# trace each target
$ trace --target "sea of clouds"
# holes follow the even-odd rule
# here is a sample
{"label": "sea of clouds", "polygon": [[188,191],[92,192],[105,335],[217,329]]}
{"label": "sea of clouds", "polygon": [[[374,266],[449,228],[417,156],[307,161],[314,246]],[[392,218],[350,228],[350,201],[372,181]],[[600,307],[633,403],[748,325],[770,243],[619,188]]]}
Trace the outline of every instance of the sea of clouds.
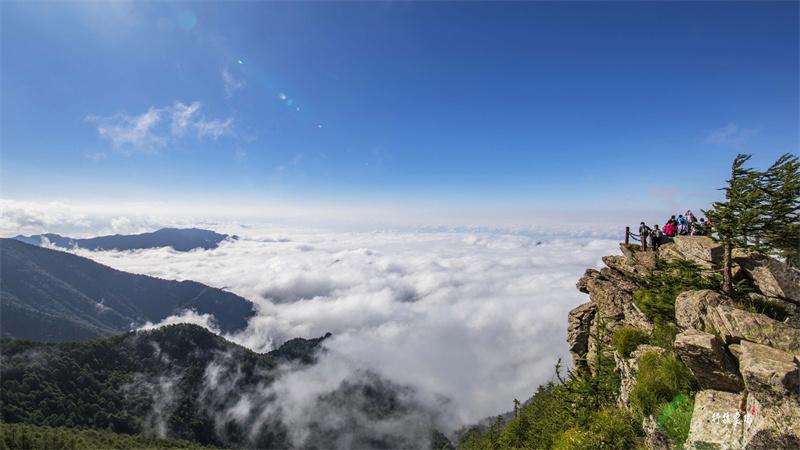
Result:
{"label": "sea of clouds", "polygon": [[[601,256],[617,252],[618,240],[581,237],[537,237],[517,234],[454,232],[354,232],[300,231],[284,228],[241,228],[216,230],[237,233],[241,239],[223,242],[217,249],[180,252],[167,248],[132,251],[71,251],[118,269],[170,279],[189,279],[232,291],[256,303],[258,312],[244,331],[226,337],[258,352],[270,351],[292,337],[314,337],[333,332],[318,363],[302,370],[289,372],[272,388],[283,406],[286,421],[301,431],[312,400],[336,390],[344,382],[371,373],[398,385],[411,387],[415,402],[437,412],[437,427],[447,432],[511,409],[514,399],[526,400],[538,386],[552,379],[557,359],[570,360],[565,340],[568,311],[588,299],[574,288],[584,269],[601,265]],[[161,323],[193,322],[217,331],[212,317],[188,311]]]}

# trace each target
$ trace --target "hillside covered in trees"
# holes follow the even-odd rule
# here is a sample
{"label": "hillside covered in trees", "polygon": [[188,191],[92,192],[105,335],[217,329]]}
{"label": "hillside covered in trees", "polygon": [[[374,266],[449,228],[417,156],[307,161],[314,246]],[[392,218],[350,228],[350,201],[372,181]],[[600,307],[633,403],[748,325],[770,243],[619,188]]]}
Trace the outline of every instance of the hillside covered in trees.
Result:
{"label": "hillside covered in trees", "polygon": [[272,399],[257,394],[275,379],[279,365],[287,363],[300,364],[312,363],[324,337],[310,340],[294,339],[272,353],[258,354],[232,343],[200,327],[186,324],[167,326],[156,330],[135,332],[109,338],[82,342],[50,344],[2,338],[0,411],[4,422],[61,427],[91,428],[121,433],[176,438],[210,445],[272,447],[286,442],[286,430],[276,420],[253,436],[249,436],[250,424],[223,417],[222,412],[244,399],[261,402],[262,409]]}
{"label": "hillside covered in trees", "polygon": [[3,336],[48,341],[63,341],[85,339],[127,332],[134,326],[157,321],[189,309],[201,314],[212,314],[222,331],[231,332],[243,329],[254,312],[252,303],[238,295],[191,281],[174,281],[120,271],[73,254],[30,245],[13,239],[0,239],[0,263],[4,275],[0,279],[0,297],[3,309],[0,321]]}
{"label": "hillside covered in trees", "polygon": [[[3,424],[26,424],[32,427],[15,426],[2,435],[2,440],[18,444],[24,442],[110,442],[120,446],[175,447],[194,445],[230,448],[443,448],[451,445],[446,437],[433,428],[431,417],[423,406],[412,401],[408,388],[396,385],[372,373],[346,379],[325,395],[309,397],[307,401],[280,399],[287,386],[272,388],[287,373],[303,370],[316,363],[323,350],[320,344],[330,335],[314,339],[292,339],[270,353],[258,354],[232,343],[198,326],[183,324],[102,339],[67,343],[38,343],[4,338],[0,340],[3,355],[0,359],[0,408]],[[160,439],[186,441],[174,445]]]}

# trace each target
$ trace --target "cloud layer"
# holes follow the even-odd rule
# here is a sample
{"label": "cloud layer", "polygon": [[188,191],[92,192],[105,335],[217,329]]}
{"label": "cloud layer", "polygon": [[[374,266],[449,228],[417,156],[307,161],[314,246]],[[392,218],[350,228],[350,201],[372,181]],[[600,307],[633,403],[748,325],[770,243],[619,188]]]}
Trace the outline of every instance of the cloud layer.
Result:
{"label": "cloud layer", "polygon": [[[440,413],[441,427],[450,430],[511,408],[513,398],[526,399],[540,383],[550,380],[558,357],[568,357],[566,342],[566,312],[586,299],[573,286],[585,268],[599,265],[601,256],[615,251],[616,241],[583,239],[546,240],[538,246],[535,238],[514,235],[453,233],[273,233],[263,229],[209,251],[176,252],[166,249],[125,252],[77,252],[118,269],[173,279],[191,279],[236,292],[257,303],[259,312],[245,331],[229,338],[257,351],[266,351],[293,337],[315,337],[330,331],[334,334],[320,363],[282,382],[294,389],[286,401],[298,401],[313,392],[316,397],[334,389],[337,382],[305,387],[300,379],[322,379],[337,373],[341,380],[371,372],[400,386],[409,386],[416,394],[416,402]],[[192,315],[186,318],[194,323],[212,324],[211,318]]]}

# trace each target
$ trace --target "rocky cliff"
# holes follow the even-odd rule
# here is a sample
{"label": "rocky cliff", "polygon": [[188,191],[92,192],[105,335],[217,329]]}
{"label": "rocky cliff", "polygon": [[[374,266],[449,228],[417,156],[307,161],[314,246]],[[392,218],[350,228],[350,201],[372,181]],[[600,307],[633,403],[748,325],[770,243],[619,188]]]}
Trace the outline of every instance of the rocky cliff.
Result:
{"label": "rocky cliff", "polygon": [[[591,371],[598,352],[613,355],[621,382],[618,405],[631,409],[630,395],[636,388],[640,363],[650,354],[673,355],[685,365],[694,377],[692,391],[694,402],[685,448],[800,448],[800,272],[771,257],[738,250],[734,252],[734,275],[739,287],[736,297],[728,297],[712,289],[679,289],[677,295],[661,317],[668,317],[666,325],[643,306],[641,292],[652,286],[653,281],[669,262],[688,261],[700,277],[711,280],[718,274],[723,254],[722,247],[709,237],[679,237],[661,247],[657,254],[621,245],[622,255],[603,257],[606,266],[600,270],[589,269],[576,285],[579,290],[589,295],[589,301],[569,313],[568,342],[576,372]],[[660,425],[665,416],[646,415],[642,425],[647,435],[646,443],[653,448],[675,448],[675,440],[666,438]],[[624,333],[636,336],[647,336],[622,355],[616,337]],[[674,331],[656,346],[654,336],[664,327]]]}

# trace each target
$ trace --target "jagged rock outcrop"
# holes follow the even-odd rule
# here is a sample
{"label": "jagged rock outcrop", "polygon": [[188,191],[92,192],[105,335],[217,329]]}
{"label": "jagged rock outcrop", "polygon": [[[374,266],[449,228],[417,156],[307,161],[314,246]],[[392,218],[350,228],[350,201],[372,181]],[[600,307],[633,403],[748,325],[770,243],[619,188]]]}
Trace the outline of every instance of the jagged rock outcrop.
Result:
{"label": "jagged rock outcrop", "polygon": [[688,438],[685,445],[686,449],[740,449],[744,448],[743,430],[745,425],[742,412],[745,405],[745,396],[741,394],[712,390],[699,391],[695,397],[695,404]]}
{"label": "jagged rock outcrop", "polygon": [[[606,344],[611,344],[611,336],[614,331],[622,327],[632,327],[640,329],[648,333],[652,331],[653,326],[633,302],[633,294],[639,286],[626,275],[614,269],[605,268],[600,271],[589,269],[575,286],[582,292],[588,293],[595,310],[591,317],[583,316],[583,320],[589,323],[588,332],[576,332],[582,328],[578,326],[577,317],[570,320],[573,331],[568,337],[571,349],[573,361],[579,362],[574,367],[592,367],[598,346],[597,336]],[[583,353],[582,340],[583,336],[588,336],[586,349]],[[585,327],[586,323],[581,325]]]}
{"label": "jagged rock outcrop", "polygon": [[569,344],[569,349],[573,357],[573,367],[582,368],[586,365],[585,359],[579,357],[575,358],[576,355],[586,355],[588,351],[591,324],[598,307],[593,303],[585,303],[571,310],[568,317],[568,325],[567,340]]}
{"label": "jagged rock outcrop", "polygon": [[[630,395],[635,386],[641,358],[647,352],[674,352],[692,372],[700,389],[695,396],[695,404],[686,448],[752,449],[800,448],[800,272],[771,257],[734,250],[736,278],[748,281],[754,290],[749,301],[731,298],[712,290],[696,290],[680,293],[675,302],[675,324],[680,332],[671,344],[663,348],[643,343],[627,358],[618,354],[612,345],[603,346],[605,353],[613,355],[621,382],[617,403],[621,407],[630,409]],[[691,260],[703,269],[702,276],[710,276],[721,268],[723,248],[710,238],[685,236],[663,245],[658,253],[638,251],[631,247],[621,245],[622,255],[604,256],[605,268],[587,270],[576,286],[580,291],[589,294],[590,302],[573,309],[569,316],[568,340],[576,368],[591,367],[599,347],[598,336],[605,344],[611,344],[611,335],[621,327],[633,327],[648,333],[653,332],[654,326],[633,302],[635,291],[646,286],[646,280],[659,266],[657,258]],[[668,448],[671,444],[654,418],[646,417],[642,425],[650,448]],[[763,309],[769,316],[747,310],[755,305],[764,308],[765,302],[780,306],[776,309]],[[777,309],[786,310],[786,320]]]}
{"label": "jagged rock outcrop", "polygon": [[769,345],[776,348],[796,354],[800,351],[800,329],[758,313],[747,311],[733,306],[733,302],[720,294],[710,290],[699,290],[681,293],[677,298],[675,304],[676,320],[681,329],[696,329],[721,336],[727,344],[737,343],[743,340]]}
{"label": "jagged rock outcrop", "polygon": [[694,329],[689,329],[675,336],[674,347],[677,354],[692,372],[701,388],[733,392],[740,392],[744,387],[743,381],[737,369],[737,364],[731,355],[727,352],[723,343],[713,335]]}
{"label": "jagged rock outcrop", "polygon": [[753,253],[738,253],[733,260],[742,267],[747,275],[765,296],[784,299],[796,304],[800,304],[800,271],[770,257]]}
{"label": "jagged rock outcrop", "polygon": [[643,315],[633,307],[632,297],[635,284],[628,288],[612,278],[597,271],[588,271],[580,281],[590,296],[590,300],[596,305],[607,327],[612,330],[626,323],[647,322]]}
{"label": "jagged rock outcrop", "polygon": [[657,258],[655,252],[648,252],[634,251],[629,247],[623,244],[619,246],[623,254],[619,257],[618,255],[606,256],[602,258],[603,262],[610,268],[626,275],[639,279],[641,279],[652,273],[657,268]]}
{"label": "jagged rock outcrop", "polygon": [[770,318],[765,315],[751,312],[723,304],[709,309],[707,318],[705,320],[712,328],[718,334],[728,343],[737,343],[744,340],[767,345],[800,356],[800,329],[794,328],[784,323]]}

